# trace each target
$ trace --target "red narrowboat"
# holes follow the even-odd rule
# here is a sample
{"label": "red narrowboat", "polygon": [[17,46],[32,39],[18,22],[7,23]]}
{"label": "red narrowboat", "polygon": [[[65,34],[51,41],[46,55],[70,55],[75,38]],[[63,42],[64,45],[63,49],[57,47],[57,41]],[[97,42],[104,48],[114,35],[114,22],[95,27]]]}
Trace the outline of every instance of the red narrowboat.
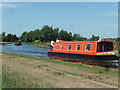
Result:
{"label": "red narrowboat", "polygon": [[86,41],[72,42],[68,41],[56,42],[54,43],[54,47],[50,50],[48,50],[48,56],[57,57],[61,57],[63,61],[64,60],[78,61],[85,62],[83,61],[92,62],[90,61],[94,62],[97,62],[97,64],[105,65],[103,64],[107,63],[109,65],[118,65],[119,63],[120,55],[120,51],[116,50],[114,50],[113,45],[113,43],[107,40],[102,40],[104,41]]}

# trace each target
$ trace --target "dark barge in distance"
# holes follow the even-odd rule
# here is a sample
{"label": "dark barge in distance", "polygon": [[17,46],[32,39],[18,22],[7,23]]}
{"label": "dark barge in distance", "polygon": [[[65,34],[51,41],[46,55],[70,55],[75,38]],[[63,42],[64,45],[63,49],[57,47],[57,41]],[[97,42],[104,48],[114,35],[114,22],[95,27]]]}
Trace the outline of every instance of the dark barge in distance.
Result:
{"label": "dark barge in distance", "polygon": [[15,45],[18,46],[22,45],[21,40],[19,40],[15,42]]}
{"label": "dark barge in distance", "polygon": [[118,66],[119,64],[120,55],[120,51],[116,50],[114,50],[113,45],[113,43],[107,40],[104,40],[100,41],[87,41],[73,42],[65,41],[59,42],[55,42],[54,44],[54,48],[53,46],[52,50],[48,50],[48,56],[56,58],[60,58],[62,60],[72,61],[83,62],[89,62],[90,64],[94,64],[104,66]]}

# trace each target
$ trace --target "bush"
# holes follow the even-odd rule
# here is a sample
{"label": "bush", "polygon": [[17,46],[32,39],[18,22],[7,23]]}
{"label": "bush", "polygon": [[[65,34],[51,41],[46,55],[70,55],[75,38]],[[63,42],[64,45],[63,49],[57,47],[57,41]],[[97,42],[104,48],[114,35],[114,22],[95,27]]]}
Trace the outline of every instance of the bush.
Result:
{"label": "bush", "polygon": [[36,40],[33,42],[38,43],[40,42],[40,40]]}

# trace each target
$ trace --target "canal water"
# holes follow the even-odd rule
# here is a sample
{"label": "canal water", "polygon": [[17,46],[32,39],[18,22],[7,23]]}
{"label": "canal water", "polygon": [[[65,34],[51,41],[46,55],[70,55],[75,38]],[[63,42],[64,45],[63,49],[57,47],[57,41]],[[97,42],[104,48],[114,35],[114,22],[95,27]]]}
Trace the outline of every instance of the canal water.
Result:
{"label": "canal water", "polygon": [[40,57],[45,58],[49,58],[47,54],[47,49],[35,47],[36,46],[32,46],[28,44],[23,44],[20,46],[13,45],[15,44],[13,43],[11,44],[5,44],[1,46],[0,47],[0,51],[3,52],[17,54],[25,55],[30,56]]}

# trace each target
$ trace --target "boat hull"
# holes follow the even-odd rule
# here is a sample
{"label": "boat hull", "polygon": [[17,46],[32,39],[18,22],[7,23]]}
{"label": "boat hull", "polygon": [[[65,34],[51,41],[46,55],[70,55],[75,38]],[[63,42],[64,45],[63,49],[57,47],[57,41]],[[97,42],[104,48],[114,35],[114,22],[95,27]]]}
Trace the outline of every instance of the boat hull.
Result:
{"label": "boat hull", "polygon": [[52,52],[48,52],[48,56],[54,59],[55,57],[55,59],[59,59],[65,61],[69,61],[80,62],[85,63],[85,62],[89,64],[94,64],[102,66],[113,66],[117,64],[119,64],[119,60],[118,56],[114,55],[110,55],[104,56],[94,55],[80,54],[65,53]]}
{"label": "boat hull", "polygon": [[18,46],[23,45],[21,44],[14,44]]}

